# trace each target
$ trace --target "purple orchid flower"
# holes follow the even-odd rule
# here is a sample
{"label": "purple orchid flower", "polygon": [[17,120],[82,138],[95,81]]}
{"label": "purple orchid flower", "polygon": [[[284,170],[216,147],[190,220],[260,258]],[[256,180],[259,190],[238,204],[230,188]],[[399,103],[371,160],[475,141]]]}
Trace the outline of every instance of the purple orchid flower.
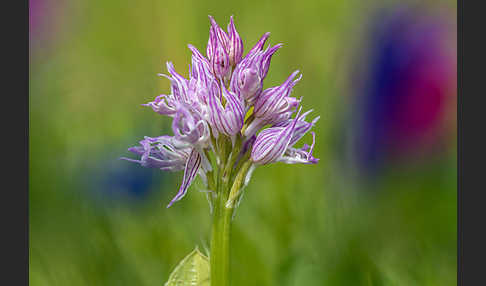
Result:
{"label": "purple orchid flower", "polygon": [[[305,143],[302,148],[298,149],[293,147],[315,124],[320,118],[320,116],[315,117],[311,122],[306,122],[305,117],[313,110],[309,110],[300,116],[296,123],[292,136],[285,152],[283,156],[276,161],[287,163],[287,164],[302,163],[306,164],[313,163],[313,164],[317,163],[319,159],[313,157],[312,154],[314,148],[315,142],[315,133],[311,132],[313,139],[312,145],[310,147]],[[279,123],[274,126],[279,127],[284,127],[288,126],[292,124],[292,119],[288,119]]]}
{"label": "purple orchid flower", "polygon": [[177,105],[175,114],[173,119],[172,128],[176,138],[181,141],[183,141],[195,146],[199,144],[202,148],[206,147],[210,138],[210,133],[208,125],[206,121],[201,118],[200,114],[193,109],[189,106],[182,103],[176,103]]}
{"label": "purple orchid flower", "polygon": [[199,153],[194,148],[190,154],[186,162],[184,173],[183,180],[178,192],[168,205],[169,208],[174,202],[178,201],[184,197],[187,192],[187,190],[191,184],[198,172],[201,165],[201,157]]}
{"label": "purple orchid flower", "polygon": [[[139,146],[128,148],[131,152],[139,156],[140,160],[125,158],[120,158],[146,167],[157,168],[166,171],[184,171],[181,185],[178,192],[167,207],[183,198],[197,175],[202,179],[208,192],[216,193],[214,182],[221,179],[208,177],[224,173],[212,171],[225,169],[226,180],[235,177],[233,199],[239,197],[238,184],[246,185],[256,166],[275,162],[313,164],[319,161],[313,155],[316,134],[312,132],[313,141],[311,146],[305,144],[300,148],[293,147],[315,124],[319,117],[307,122],[306,117],[312,110],[301,114],[302,107],[297,110],[301,100],[290,96],[294,86],[302,78],[297,76],[299,71],[293,72],[282,85],[263,89],[263,82],[267,75],[272,57],[282,44],[264,47],[270,33],[265,33],[243,58],[243,43],[236,29],[232,16],[225,32],[218,24],[213,17],[209,16],[211,23],[208,44],[206,48],[207,58],[193,45],[188,46],[192,53],[188,79],[176,72],[172,62],[167,63],[168,75],[160,74],[171,81],[171,93],[159,95],[152,101],[142,105],[151,107],[156,113],[171,117],[174,136],[146,137],[141,141]],[[217,162],[211,162],[209,157],[214,157]],[[210,203],[213,196],[208,196]],[[234,173],[233,177],[226,172]],[[291,118],[296,111],[296,116]]]}
{"label": "purple orchid flower", "polygon": [[236,92],[247,102],[248,106],[253,105],[255,101],[261,93],[263,86],[263,81],[267,75],[271,59],[273,55],[283,44],[278,44],[272,47],[267,47],[267,49],[263,51],[263,47],[270,33],[265,33],[253,48],[249,52],[245,57],[236,67],[232,75],[230,86]]}
{"label": "purple orchid flower", "polygon": [[[228,57],[228,61],[229,65],[234,66],[240,62],[242,57],[243,51],[243,44],[242,40],[239,35],[234,24],[233,16],[230,17],[230,22],[227,28],[227,33],[218,25],[213,17],[209,15],[210,23],[211,21],[210,35],[207,47],[207,55],[210,61],[216,60],[222,60],[218,58],[218,48],[221,48]],[[225,65],[223,68],[227,68]],[[220,57],[223,55],[219,55]]]}
{"label": "purple orchid flower", "polygon": [[229,53],[228,51],[230,63],[233,66],[237,65],[241,60],[242,59],[243,49],[243,42],[238,33],[234,24],[233,16],[231,16],[230,19],[230,23],[229,23],[227,28],[229,37],[228,47]]}
{"label": "purple orchid flower", "polygon": [[[245,112],[243,102],[232,92],[227,90],[221,81],[219,87],[216,82],[213,82],[209,98],[210,120],[216,139],[220,133],[229,136],[233,136],[240,132],[242,126],[243,128]],[[223,97],[226,101],[226,107],[223,107],[221,100],[217,96],[220,92],[221,89]]]}
{"label": "purple orchid flower", "polygon": [[301,100],[289,96],[294,85],[301,79],[302,75],[298,79],[293,80],[300,71],[294,71],[282,85],[270,88],[263,91],[254,104],[254,112],[255,118],[245,131],[245,136],[253,136],[262,126],[269,124],[275,124],[289,119],[291,115],[299,104]]}
{"label": "purple orchid flower", "polygon": [[175,71],[173,64],[171,62],[167,62],[167,68],[169,72],[170,76],[163,74],[158,75],[168,78],[171,82],[171,94],[167,95],[160,95],[156,97],[154,101],[141,105],[152,107],[153,110],[159,114],[172,116],[175,114],[176,106],[176,102],[189,102],[189,98],[187,94],[188,90],[188,81],[183,77]]}
{"label": "purple orchid flower", "polygon": [[121,159],[133,162],[138,163],[144,167],[153,168],[158,168],[165,171],[178,171],[183,170],[191,149],[189,146],[175,139],[174,137],[166,136],[162,136],[154,138],[148,137],[146,136],[143,140],[139,142],[141,146],[132,147],[128,149],[131,152],[141,156],[141,160],[136,160],[123,157]]}
{"label": "purple orchid flower", "polygon": [[300,108],[295,118],[289,122],[288,121],[281,125],[268,128],[260,132],[256,138],[252,151],[251,156],[252,161],[257,164],[267,164],[275,162],[296,163],[317,163],[318,159],[314,158],[312,154],[315,141],[315,136],[313,132],[313,143],[310,149],[306,146],[300,149],[293,148],[293,145],[309,131],[312,126],[316,123],[319,118],[318,117],[310,123],[304,122],[305,116],[310,112],[307,112],[300,117],[301,108]]}
{"label": "purple orchid flower", "polygon": [[231,72],[231,67],[234,66],[240,62],[243,51],[243,43],[239,35],[236,30],[232,15],[228,24],[227,33],[218,25],[212,16],[208,16],[211,22],[210,35],[207,47],[207,55],[211,64],[212,71],[217,78],[220,79],[228,80]]}

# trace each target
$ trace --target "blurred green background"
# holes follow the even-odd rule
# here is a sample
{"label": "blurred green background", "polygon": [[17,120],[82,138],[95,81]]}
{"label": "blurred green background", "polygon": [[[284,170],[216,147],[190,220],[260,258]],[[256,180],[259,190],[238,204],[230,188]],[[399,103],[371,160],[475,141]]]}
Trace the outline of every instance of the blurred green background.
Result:
{"label": "blurred green background", "polygon": [[[183,173],[164,173],[119,160],[119,156],[129,156],[128,147],[133,146],[146,135],[152,137],[170,133],[170,119],[139,105],[169,91],[169,80],[157,77],[157,73],[165,73],[165,61],[172,61],[179,72],[186,76],[190,59],[189,42],[204,52],[207,44],[210,14],[225,28],[231,14],[247,50],[267,31],[271,32],[270,44],[285,43],[272,60],[265,87],[279,84],[295,69],[302,70],[303,78],[294,89],[294,97],[304,96],[303,107],[322,117],[315,127],[317,135],[315,154],[321,160],[316,166],[275,164],[257,168],[237,213],[232,232],[232,285],[456,285],[456,162],[455,103],[453,98],[445,107],[438,143],[401,159],[389,160],[371,177],[357,167],[349,150],[349,133],[355,132],[353,117],[358,105],[354,99],[357,84],[354,73],[367,68],[368,23],[377,19],[375,11],[394,7],[395,1],[212,1],[93,1],[30,0],[30,62],[29,177],[30,285],[162,285],[178,262],[197,245],[204,253],[209,244],[210,222],[209,208],[204,194],[198,191],[199,181],[189,189],[189,195],[169,209],[164,208],[177,191]],[[456,1],[401,1],[401,5],[428,15],[440,14],[453,27],[456,22]],[[450,45],[455,48],[455,31],[447,28]],[[302,141],[310,142],[310,135]]]}

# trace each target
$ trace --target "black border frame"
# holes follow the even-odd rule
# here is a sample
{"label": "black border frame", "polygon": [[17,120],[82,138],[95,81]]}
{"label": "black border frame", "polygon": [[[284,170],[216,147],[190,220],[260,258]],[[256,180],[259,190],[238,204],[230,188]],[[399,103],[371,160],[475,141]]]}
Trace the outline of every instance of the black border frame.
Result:
{"label": "black border frame", "polygon": [[29,177],[29,41],[29,1],[12,1],[3,4],[14,4],[12,8],[7,5],[3,8],[4,14],[1,18],[3,59],[2,95],[2,135],[3,151],[2,194],[0,212],[3,230],[0,236],[3,240],[1,245],[2,249],[3,270],[0,285],[29,285],[29,199],[28,195]]}
{"label": "black border frame", "polygon": [[[484,246],[486,241],[485,229],[486,207],[482,198],[486,189],[484,185],[485,175],[484,166],[486,161],[485,150],[486,142],[484,132],[484,112],[485,104],[481,104],[484,99],[484,67],[486,63],[484,55],[486,48],[484,37],[484,23],[485,19],[480,1],[468,1],[466,6],[464,0],[458,0],[457,12],[458,36],[457,46],[458,50],[457,65],[457,105],[458,141],[457,158],[458,192],[457,199],[458,219],[457,238],[458,242],[457,261],[458,266],[457,271],[458,285],[486,285],[486,278],[484,274],[486,251]],[[464,43],[467,38],[469,43]]]}

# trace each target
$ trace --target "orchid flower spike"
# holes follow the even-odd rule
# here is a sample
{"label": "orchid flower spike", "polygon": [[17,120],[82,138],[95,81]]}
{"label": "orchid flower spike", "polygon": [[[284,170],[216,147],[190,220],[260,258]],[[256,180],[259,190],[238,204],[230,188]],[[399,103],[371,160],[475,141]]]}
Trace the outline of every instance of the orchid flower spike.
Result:
{"label": "orchid flower spike", "polygon": [[[243,42],[236,28],[232,15],[226,31],[221,28],[213,17],[209,16],[210,23],[208,43],[205,56],[194,46],[188,45],[192,54],[188,78],[177,72],[171,61],[166,64],[168,74],[159,74],[170,80],[170,93],[157,96],[154,100],[142,105],[149,107],[158,114],[167,116],[172,119],[173,136],[145,137],[137,146],[127,149],[140,158],[134,159],[123,157],[121,159],[139,164],[144,167],[155,168],[165,171],[183,171],[182,182],[177,193],[167,207],[183,198],[197,175],[201,178],[211,201],[219,195],[227,195],[227,207],[232,208],[241,200],[241,189],[247,185],[253,171],[257,166],[279,162],[290,164],[316,164],[319,160],[313,156],[316,134],[312,132],[312,145],[305,144],[300,148],[295,147],[296,143],[314,127],[319,117],[309,120],[305,119],[311,111],[303,112],[301,106],[302,98],[291,97],[294,86],[301,80],[302,76],[299,71],[292,72],[282,84],[264,89],[263,84],[268,72],[273,55],[281,48],[283,44],[265,46],[270,34],[265,32],[252,48],[244,55]],[[219,183],[226,191],[216,187]]]}

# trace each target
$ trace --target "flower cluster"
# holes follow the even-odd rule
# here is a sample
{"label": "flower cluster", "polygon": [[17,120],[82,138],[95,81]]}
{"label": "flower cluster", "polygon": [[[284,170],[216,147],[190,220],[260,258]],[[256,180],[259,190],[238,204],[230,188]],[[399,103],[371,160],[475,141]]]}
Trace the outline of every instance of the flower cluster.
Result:
{"label": "flower cluster", "polygon": [[[172,117],[173,136],[147,137],[140,142],[140,146],[129,148],[130,151],[140,156],[140,160],[121,158],[126,160],[138,163],[145,167],[158,168],[162,170],[177,171],[184,170],[184,176],[179,191],[168,206],[181,199],[196,176],[200,175],[209,190],[215,187],[211,177],[216,166],[235,174],[248,161],[252,167],[276,162],[314,164],[318,161],[312,154],[316,136],[312,131],[313,141],[311,147],[306,144],[300,148],[293,147],[312,127],[319,117],[307,122],[306,117],[311,111],[301,113],[300,100],[290,96],[294,86],[301,78],[298,71],[293,72],[281,85],[263,89],[263,82],[268,72],[272,56],[282,45],[264,47],[270,33],[265,33],[255,45],[243,57],[243,44],[231,16],[226,33],[210,15],[211,24],[205,58],[194,46],[189,45],[192,55],[188,80],[176,72],[172,63],[167,63],[168,75],[160,74],[171,81],[171,93],[158,96],[151,102],[144,104],[160,114]],[[218,173],[226,177],[228,173]]]}

